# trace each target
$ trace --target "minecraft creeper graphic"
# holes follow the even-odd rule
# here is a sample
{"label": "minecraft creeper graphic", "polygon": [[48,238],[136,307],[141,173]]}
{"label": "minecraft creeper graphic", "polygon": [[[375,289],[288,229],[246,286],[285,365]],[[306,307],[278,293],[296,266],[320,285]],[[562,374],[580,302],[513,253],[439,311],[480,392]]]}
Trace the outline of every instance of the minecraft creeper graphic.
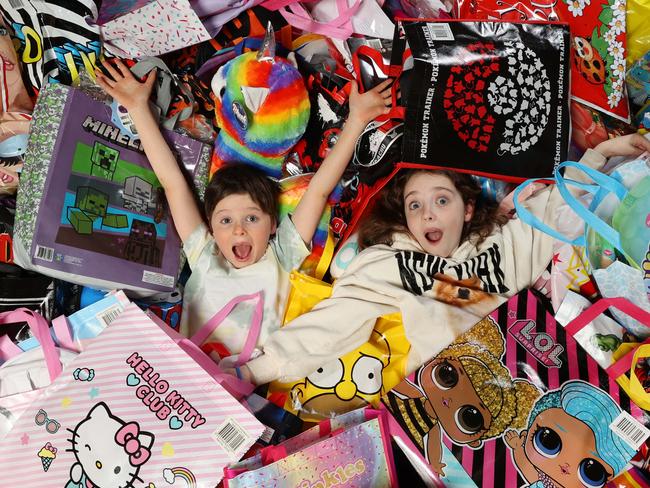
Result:
{"label": "minecraft creeper graphic", "polygon": [[67,216],[69,221],[77,233],[87,235],[92,234],[93,228],[93,222],[99,218],[102,218],[102,225],[115,228],[126,228],[128,225],[128,219],[126,215],[118,214],[111,214],[107,213],[109,198],[107,194],[95,188],[87,186],[77,187],[77,192],[75,198],[75,207],[68,207]]}
{"label": "minecraft creeper graphic", "polygon": [[91,156],[91,176],[98,176],[112,181],[119,158],[119,151],[105,145],[98,141],[97,140],[94,144]]}

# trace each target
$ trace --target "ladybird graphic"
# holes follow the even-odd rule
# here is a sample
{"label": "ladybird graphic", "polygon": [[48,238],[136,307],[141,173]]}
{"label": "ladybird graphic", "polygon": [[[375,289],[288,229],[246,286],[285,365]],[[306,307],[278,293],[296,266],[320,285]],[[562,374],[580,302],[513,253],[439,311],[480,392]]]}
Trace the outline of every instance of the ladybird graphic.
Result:
{"label": "ladybird graphic", "polygon": [[573,40],[573,45],[575,53],[574,62],[579,73],[589,82],[596,85],[603,84],[606,78],[605,65],[602,57],[598,51],[594,49],[590,42],[586,39],[582,37],[576,36]]}

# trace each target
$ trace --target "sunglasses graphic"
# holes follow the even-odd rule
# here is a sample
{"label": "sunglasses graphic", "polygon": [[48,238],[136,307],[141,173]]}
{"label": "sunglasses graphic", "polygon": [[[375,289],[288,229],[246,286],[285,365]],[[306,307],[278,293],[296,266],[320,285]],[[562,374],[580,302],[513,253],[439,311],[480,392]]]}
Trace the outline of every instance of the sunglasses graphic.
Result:
{"label": "sunglasses graphic", "polygon": [[35,416],[35,422],[38,426],[45,424],[46,431],[51,434],[55,434],[59,430],[60,426],[59,422],[55,420],[47,418],[47,413],[41,408]]}

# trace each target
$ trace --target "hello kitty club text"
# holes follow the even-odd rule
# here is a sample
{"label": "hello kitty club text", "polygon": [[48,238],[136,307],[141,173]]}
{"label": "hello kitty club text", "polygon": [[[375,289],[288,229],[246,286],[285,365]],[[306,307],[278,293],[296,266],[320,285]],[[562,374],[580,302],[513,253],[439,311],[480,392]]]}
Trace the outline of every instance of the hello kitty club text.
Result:
{"label": "hello kitty club text", "polygon": [[159,373],[142,357],[136,351],[126,359],[126,363],[133,368],[134,372],[138,374],[139,378],[130,374],[127,378],[127,385],[136,386],[135,395],[161,420],[166,420],[173,411],[194,429],[206,423],[206,419],[175,389],[170,390],[169,382],[161,378]]}

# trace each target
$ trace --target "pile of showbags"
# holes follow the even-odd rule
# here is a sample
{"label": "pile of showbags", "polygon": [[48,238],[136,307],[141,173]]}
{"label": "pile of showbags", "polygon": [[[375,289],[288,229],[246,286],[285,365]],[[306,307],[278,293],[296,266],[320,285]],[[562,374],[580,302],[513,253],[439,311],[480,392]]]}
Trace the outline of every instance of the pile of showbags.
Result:
{"label": "pile of showbags", "polygon": [[[0,4],[0,465],[3,486],[80,488],[231,487],[368,487],[425,486],[484,488],[547,487],[650,487],[650,153],[610,158],[600,172],[576,161],[604,141],[636,132],[650,140],[650,4],[645,0],[504,1],[432,0],[106,0],[12,1]],[[335,284],[360,252],[359,223],[371,215],[382,189],[405,169],[444,170],[472,175],[482,190],[480,198],[498,205],[501,213],[553,238],[553,257],[534,285],[495,303],[467,327],[454,327],[455,313],[446,318],[453,333],[434,356],[411,362],[416,347],[401,309],[384,304],[368,326],[370,339],[306,377],[254,386],[241,372],[243,360],[229,354],[228,343],[243,343],[242,357],[263,349],[264,292],[241,291],[193,334],[187,334],[185,288],[192,271],[163,189],[127,110],[98,86],[96,71],[118,57],[141,82],[154,67],[157,78],[148,104],[201,209],[213,174],[233,162],[255,166],[279,184],[279,223],[294,213],[313,176],[339,140],[350,111],[349,99],[390,79],[390,108],[362,129],[347,167],[326,205],[302,264],[291,271],[276,330],[337,294]],[[415,252],[400,279],[414,295],[446,282],[434,279],[437,257]],[[532,215],[525,202],[541,183],[555,185],[562,199],[552,226]],[[456,287],[448,302],[466,319],[477,289],[469,278]],[[239,337],[211,343],[218,326],[251,310]],[[504,284],[477,261],[474,277],[498,289]],[[237,290],[239,283],[225,273],[221,287]],[[332,324],[348,320],[333,313]]]}

